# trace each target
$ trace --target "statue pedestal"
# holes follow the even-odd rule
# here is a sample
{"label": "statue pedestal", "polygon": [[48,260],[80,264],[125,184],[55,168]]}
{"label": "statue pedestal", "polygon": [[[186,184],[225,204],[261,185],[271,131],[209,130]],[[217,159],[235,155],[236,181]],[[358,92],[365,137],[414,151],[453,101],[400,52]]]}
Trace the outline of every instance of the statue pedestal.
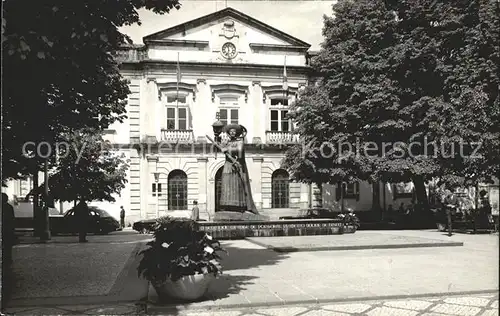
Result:
{"label": "statue pedestal", "polygon": [[271,217],[264,215],[258,214],[254,214],[249,212],[241,213],[237,212],[221,211],[220,212],[216,212],[213,219],[214,222],[233,221],[269,221]]}

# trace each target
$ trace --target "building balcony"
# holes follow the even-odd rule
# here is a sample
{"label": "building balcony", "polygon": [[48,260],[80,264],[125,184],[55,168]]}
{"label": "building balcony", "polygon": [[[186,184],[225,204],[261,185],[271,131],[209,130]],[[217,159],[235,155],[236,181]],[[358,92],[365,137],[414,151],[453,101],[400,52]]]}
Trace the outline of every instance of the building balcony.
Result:
{"label": "building balcony", "polygon": [[266,131],[266,143],[269,144],[290,144],[297,143],[299,139],[299,135],[293,133],[288,131]]}
{"label": "building balcony", "polygon": [[190,143],[194,142],[194,137],[193,130],[180,130],[162,129],[161,131],[162,139],[160,139],[164,142],[173,143]]}

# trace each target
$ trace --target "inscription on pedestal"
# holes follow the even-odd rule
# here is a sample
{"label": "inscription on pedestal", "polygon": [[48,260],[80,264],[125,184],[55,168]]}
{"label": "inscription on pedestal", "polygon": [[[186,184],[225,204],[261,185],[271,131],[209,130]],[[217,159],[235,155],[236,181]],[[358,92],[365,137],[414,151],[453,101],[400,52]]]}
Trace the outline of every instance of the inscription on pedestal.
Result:
{"label": "inscription on pedestal", "polygon": [[325,235],[349,233],[355,233],[356,227],[349,225],[345,225],[342,222],[334,220],[280,220],[278,221],[259,222],[243,221],[231,225],[221,222],[199,222],[200,229],[213,235],[213,237],[221,239],[231,239],[261,236],[291,236],[314,235]]}

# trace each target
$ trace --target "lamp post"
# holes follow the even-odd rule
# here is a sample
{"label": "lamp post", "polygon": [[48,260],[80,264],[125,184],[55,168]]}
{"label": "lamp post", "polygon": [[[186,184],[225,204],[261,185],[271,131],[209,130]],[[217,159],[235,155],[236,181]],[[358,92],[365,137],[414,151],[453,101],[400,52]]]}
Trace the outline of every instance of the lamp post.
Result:
{"label": "lamp post", "polygon": [[154,176],[156,189],[156,218],[160,217],[159,216],[159,183],[159,179],[160,173],[158,172],[154,172]]}
{"label": "lamp post", "polygon": [[[220,112],[217,112],[216,115],[216,121],[212,124],[214,135],[214,139],[217,144],[219,144],[221,143],[221,139],[220,135],[225,125],[220,120]],[[215,152],[215,159],[217,154],[216,148],[214,148]]]}
{"label": "lamp post", "polygon": [[214,138],[216,142],[220,143],[221,141],[220,135],[225,124],[220,121],[220,112],[217,112],[216,115],[216,120],[212,125],[215,138]]}

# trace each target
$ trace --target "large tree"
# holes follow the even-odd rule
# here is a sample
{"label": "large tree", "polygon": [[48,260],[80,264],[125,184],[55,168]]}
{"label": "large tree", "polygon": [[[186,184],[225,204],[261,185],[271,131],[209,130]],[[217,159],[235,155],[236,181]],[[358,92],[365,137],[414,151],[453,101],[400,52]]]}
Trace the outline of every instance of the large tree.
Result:
{"label": "large tree", "polygon": [[125,101],[130,91],[127,83],[120,74],[113,52],[130,39],[119,31],[119,27],[140,22],[138,10],[144,8],[162,14],[180,6],[177,0],[70,1],[59,0],[45,1],[31,1],[3,0],[2,35],[3,87],[2,118],[2,180],[35,173],[40,168],[37,159],[23,157],[22,146],[29,141],[37,143],[44,141],[52,144],[60,139],[61,135],[83,128],[89,127],[101,130],[116,121],[121,121],[125,116]]}
{"label": "large tree", "polygon": [[[64,138],[64,145],[60,145],[57,157],[57,167],[51,170],[49,181],[49,189],[50,197],[56,200],[65,201],[115,201],[114,195],[119,194],[124,187],[127,181],[126,176],[126,172],[128,168],[128,162],[125,158],[124,154],[113,150],[112,145],[108,142],[104,141],[99,131],[86,129],[67,134]],[[43,192],[43,184],[38,190]]]}
{"label": "large tree", "polygon": [[[499,126],[498,97],[498,52],[493,52],[497,37],[493,27],[498,25],[498,6],[489,1],[434,1],[427,0],[403,1],[363,0],[356,1],[340,0],[333,7],[334,17],[326,17],[323,32],[325,38],[319,55],[312,63],[320,78],[315,85],[307,88],[293,107],[292,116],[298,126],[297,131],[309,146],[298,145],[287,152],[284,162],[296,180],[334,183],[340,180],[366,179],[374,181],[414,181],[419,201],[425,204],[427,200],[424,182],[436,176],[448,182],[478,181],[487,175],[498,174],[498,132],[494,126]],[[478,152],[483,158],[471,157],[475,141],[483,144]],[[458,144],[463,146],[465,155],[460,155]],[[449,156],[454,144],[456,153]],[[333,146],[333,152],[324,149]],[[462,38],[463,42],[456,42],[456,38]]]}

